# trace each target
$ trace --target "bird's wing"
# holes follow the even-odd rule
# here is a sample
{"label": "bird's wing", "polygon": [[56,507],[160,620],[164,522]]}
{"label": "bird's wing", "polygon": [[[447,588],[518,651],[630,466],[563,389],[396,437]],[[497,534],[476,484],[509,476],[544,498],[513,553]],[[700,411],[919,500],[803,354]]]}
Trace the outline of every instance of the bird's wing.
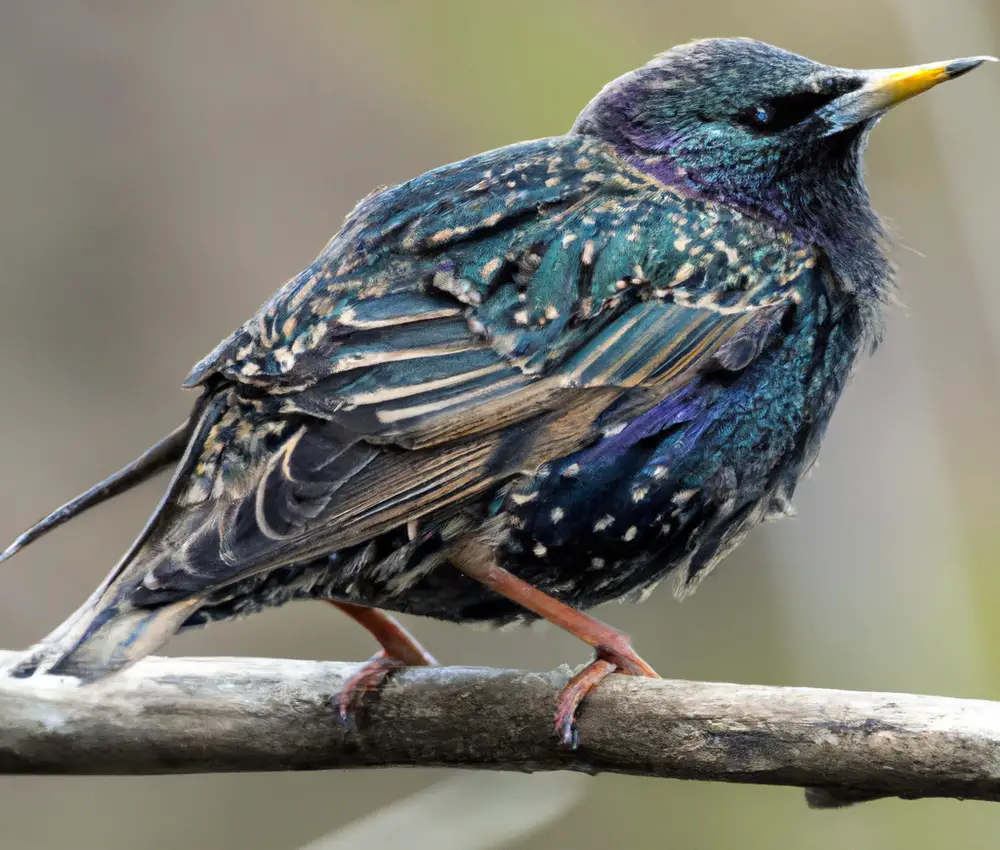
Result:
{"label": "bird's wing", "polygon": [[218,587],[252,573],[349,545],[468,500],[505,479],[586,445],[616,416],[625,417],[646,408],[708,369],[741,369],[748,365],[777,329],[779,316],[795,302],[799,275],[812,262],[788,241],[731,212],[711,209],[652,184],[593,141],[553,140],[525,145],[448,167],[365,200],[314,265],[284,289],[194,371],[190,383],[204,382],[227,398],[179,494],[127,571],[143,584],[136,598],[151,604]]}

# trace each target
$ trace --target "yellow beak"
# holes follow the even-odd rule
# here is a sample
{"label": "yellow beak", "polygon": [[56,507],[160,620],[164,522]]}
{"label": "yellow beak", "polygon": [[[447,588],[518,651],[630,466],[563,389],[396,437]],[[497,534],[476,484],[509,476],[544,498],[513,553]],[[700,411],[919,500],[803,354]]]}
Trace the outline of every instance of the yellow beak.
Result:
{"label": "yellow beak", "polygon": [[924,92],[939,84],[959,77],[973,70],[988,61],[997,62],[995,57],[981,56],[895,69],[866,72],[870,80],[859,92],[873,111],[887,109]]}
{"label": "yellow beak", "polygon": [[829,124],[828,135],[877,117],[890,108],[930,89],[939,84],[964,75],[988,61],[997,62],[995,57],[981,56],[895,69],[845,72],[863,80],[861,87],[840,97],[826,108],[826,118]]}

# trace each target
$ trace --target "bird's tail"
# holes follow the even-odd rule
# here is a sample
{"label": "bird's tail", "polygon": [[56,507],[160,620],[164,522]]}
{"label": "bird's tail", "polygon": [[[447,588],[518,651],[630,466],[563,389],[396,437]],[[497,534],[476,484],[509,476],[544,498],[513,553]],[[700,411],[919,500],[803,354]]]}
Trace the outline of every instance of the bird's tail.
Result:
{"label": "bird's tail", "polygon": [[8,556],[53,528],[87,509],[131,488],[176,460],[174,474],[158,508],[134,543],[101,585],[77,611],[25,655],[8,673],[16,677],[27,677],[41,672],[76,676],[86,681],[97,679],[128,666],[155,650],[173,634],[201,602],[193,597],[148,607],[135,606],[130,598],[134,586],[157,559],[168,554],[152,552],[148,542],[165,518],[208,429],[214,424],[220,409],[219,399],[202,398],[188,421],[122,470],[57,511],[25,533],[3,556]]}
{"label": "bird's tail", "polygon": [[84,682],[92,682],[128,667],[154,652],[178,631],[188,617],[202,604],[200,599],[190,598],[172,604],[148,609],[138,608],[125,601],[105,607],[88,606],[30,650],[7,673],[14,678],[25,678],[38,674],[74,676]]}

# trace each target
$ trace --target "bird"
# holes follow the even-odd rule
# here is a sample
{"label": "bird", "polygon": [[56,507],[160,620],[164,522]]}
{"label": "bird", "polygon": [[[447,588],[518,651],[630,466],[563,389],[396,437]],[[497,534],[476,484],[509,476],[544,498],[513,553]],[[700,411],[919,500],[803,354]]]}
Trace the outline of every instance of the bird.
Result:
{"label": "bird", "polygon": [[305,598],[330,602],[371,632],[382,649],[348,682],[336,703],[342,720],[399,667],[438,663],[392,614],[414,614],[451,622],[501,624],[548,620],[590,645],[594,657],[568,681],[555,706],[553,732],[565,745],[577,744],[576,718],[586,696],[612,673],[657,677],[623,633],[586,612],[609,600],[643,598],[668,575],[685,596],[760,522],[789,514],[796,485],[814,463],[834,409],[858,363],[878,345],[895,284],[885,230],[865,188],[862,159],[871,131],[891,107],[980,66],[989,56],[864,72],[827,65],[752,39],[717,37],[678,45],[609,83],[587,104],[566,134],[506,146],[440,167],[362,199],[316,259],[192,369],[183,386],[200,391],[187,420],[131,464],[33,526],[0,556],[4,560],[52,529],[162,471],[172,471],[164,496],[134,543],[88,600],[8,671],[15,676],[65,675],[93,682],[139,661],[179,631]]}

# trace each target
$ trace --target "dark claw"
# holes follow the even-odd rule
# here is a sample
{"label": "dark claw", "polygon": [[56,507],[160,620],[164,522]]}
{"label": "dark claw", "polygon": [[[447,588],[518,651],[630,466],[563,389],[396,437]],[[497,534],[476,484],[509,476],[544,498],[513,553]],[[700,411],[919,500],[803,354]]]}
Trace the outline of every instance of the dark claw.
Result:
{"label": "dark claw", "polygon": [[555,733],[561,745],[572,750],[579,745],[579,734],[576,725],[576,716],[582,701],[611,674],[616,672],[628,675],[657,678],[656,672],[634,652],[627,640],[623,638],[619,647],[615,649],[603,646],[597,648],[594,659],[579,672],[571,678],[560,694],[555,719]]}

